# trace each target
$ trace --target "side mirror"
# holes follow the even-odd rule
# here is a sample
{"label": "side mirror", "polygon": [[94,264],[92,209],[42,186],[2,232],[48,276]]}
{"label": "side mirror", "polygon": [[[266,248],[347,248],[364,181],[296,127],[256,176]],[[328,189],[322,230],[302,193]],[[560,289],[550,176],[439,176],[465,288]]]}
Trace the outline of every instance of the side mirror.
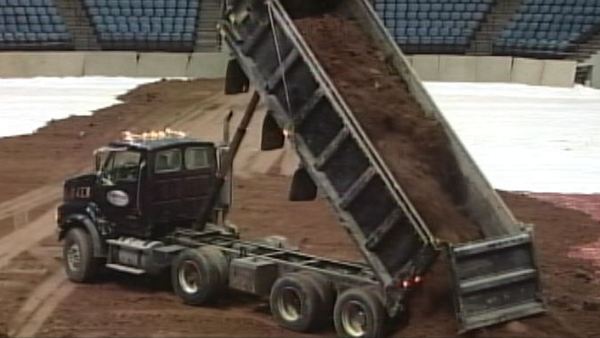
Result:
{"label": "side mirror", "polygon": [[100,154],[96,154],[95,159],[95,171],[98,172],[100,171],[102,162],[101,160],[101,156]]}
{"label": "side mirror", "polygon": [[289,198],[290,201],[311,201],[317,198],[317,187],[316,185],[308,173],[304,168],[300,167],[295,172],[292,180],[292,184],[290,189]]}

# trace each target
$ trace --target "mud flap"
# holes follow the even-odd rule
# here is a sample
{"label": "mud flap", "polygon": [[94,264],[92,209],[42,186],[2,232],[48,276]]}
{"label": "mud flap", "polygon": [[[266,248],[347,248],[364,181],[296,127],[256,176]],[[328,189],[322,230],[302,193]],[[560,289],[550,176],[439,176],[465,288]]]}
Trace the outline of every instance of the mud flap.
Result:
{"label": "mud flap", "polygon": [[460,331],[463,332],[544,312],[545,306],[541,294],[539,275],[535,260],[532,235],[526,232],[521,234],[470,243],[469,244],[448,247],[448,254],[450,259],[454,286],[454,299],[455,309]]}
{"label": "mud flap", "polygon": [[317,195],[317,187],[310,176],[304,168],[299,167],[294,174],[291,187],[290,189],[289,198],[290,201],[311,201],[315,199]]}
{"label": "mud flap", "polygon": [[268,111],[263,122],[261,137],[261,151],[267,151],[280,149],[284,146],[285,138],[283,131],[278,125],[275,120]]}

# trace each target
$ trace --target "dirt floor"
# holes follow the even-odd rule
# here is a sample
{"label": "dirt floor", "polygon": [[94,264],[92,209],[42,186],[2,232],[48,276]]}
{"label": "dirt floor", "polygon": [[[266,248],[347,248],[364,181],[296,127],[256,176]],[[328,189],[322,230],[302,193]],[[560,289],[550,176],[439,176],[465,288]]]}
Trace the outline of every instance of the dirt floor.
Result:
{"label": "dirt floor", "polygon": [[[9,219],[9,226],[0,241],[0,335],[23,336],[95,337],[108,336],[130,337],[233,336],[242,337],[333,336],[332,329],[310,335],[295,334],[277,327],[270,318],[267,304],[259,299],[231,292],[212,308],[185,307],[171,292],[167,282],[143,277],[132,278],[115,273],[108,274],[95,284],[77,285],[67,282],[60,268],[61,250],[53,235],[53,209],[61,188],[59,182],[68,174],[78,173],[91,162],[91,150],[118,136],[119,130],[170,127],[187,130],[194,136],[218,140],[222,115],[230,109],[241,110],[248,96],[225,97],[221,95],[222,83],[218,81],[173,81],[145,86],[124,97],[128,103],[102,110],[92,117],[69,119],[55,122],[35,135],[0,140],[0,202],[0,216],[4,209],[37,210],[18,222]],[[545,297],[550,309],[549,314],[467,334],[482,337],[520,337],[543,336],[600,337],[600,255],[596,255],[600,236],[600,199],[596,196],[529,196],[502,192],[503,197],[519,219],[536,225],[536,241]],[[276,234],[287,236],[302,250],[343,259],[360,259],[351,241],[338,224],[325,200],[296,203],[286,202],[290,180],[288,175],[295,167],[295,160],[288,149],[262,154],[258,152],[258,129],[254,126],[236,164],[235,207],[232,218],[247,239]],[[410,299],[411,311],[408,325],[398,328],[394,337],[455,336],[456,327],[448,291],[439,280],[445,274],[440,263],[437,270],[426,277],[425,285]],[[44,173],[36,172],[35,167],[48,168]]]}

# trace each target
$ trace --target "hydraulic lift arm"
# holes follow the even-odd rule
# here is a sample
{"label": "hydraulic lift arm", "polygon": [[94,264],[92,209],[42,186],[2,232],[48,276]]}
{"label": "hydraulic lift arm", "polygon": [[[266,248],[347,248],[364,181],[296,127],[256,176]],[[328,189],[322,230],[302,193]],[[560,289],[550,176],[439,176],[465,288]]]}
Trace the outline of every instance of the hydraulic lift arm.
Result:
{"label": "hydraulic lift arm", "polygon": [[200,215],[198,223],[193,227],[196,229],[202,228],[206,225],[210,218],[219,195],[228,175],[229,175],[235,158],[242,142],[246,134],[247,129],[253,117],[261,97],[258,92],[254,92],[250,101],[244,113],[244,115],[229,146],[229,150],[226,155],[222,160],[218,171],[216,175],[216,181],[212,189],[209,194],[208,201],[200,211]]}

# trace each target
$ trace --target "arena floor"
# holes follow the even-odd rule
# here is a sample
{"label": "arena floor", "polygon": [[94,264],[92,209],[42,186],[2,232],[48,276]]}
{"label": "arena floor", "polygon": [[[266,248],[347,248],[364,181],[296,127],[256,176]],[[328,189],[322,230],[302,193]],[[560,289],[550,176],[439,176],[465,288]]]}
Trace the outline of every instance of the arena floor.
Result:
{"label": "arena floor", "polygon": [[[0,81],[0,117],[0,135],[6,136],[31,132],[50,119],[59,119],[74,115],[86,115],[52,122],[31,135],[0,138],[0,303],[0,336],[155,336],[297,336],[279,328],[270,320],[266,303],[254,298],[236,294],[230,295],[212,308],[193,308],[182,305],[163,283],[145,278],[132,278],[113,273],[97,284],[80,286],[69,283],[60,268],[60,247],[54,236],[53,210],[60,199],[61,182],[65,177],[90,169],[92,150],[117,137],[124,130],[139,131],[169,127],[186,131],[192,136],[219,141],[223,116],[231,109],[240,113],[248,99],[248,95],[227,97],[222,94],[223,83],[219,81],[165,81],[144,86],[120,97],[122,103],[102,109],[115,103],[116,96],[151,79],[121,79],[84,78],[15,80],[9,86]],[[499,84],[427,83],[426,86],[494,187],[503,191],[502,196],[519,219],[536,225],[536,238],[545,296],[550,309],[547,315],[475,332],[479,337],[580,336],[600,336],[600,223],[600,183],[597,179],[600,173],[600,120],[600,92],[586,88],[562,89]],[[286,202],[289,175],[296,167],[297,160],[289,148],[263,154],[257,149],[261,120],[259,115],[250,128],[249,136],[236,162],[236,205],[232,217],[246,237],[252,238],[275,233],[287,236],[303,250],[344,259],[360,259],[350,240],[339,226],[324,200],[307,203]],[[408,325],[399,329],[397,336],[452,336],[457,331],[447,290],[436,281],[439,272],[433,270],[423,289],[411,299],[411,319]],[[333,335],[330,330],[317,335]]]}

